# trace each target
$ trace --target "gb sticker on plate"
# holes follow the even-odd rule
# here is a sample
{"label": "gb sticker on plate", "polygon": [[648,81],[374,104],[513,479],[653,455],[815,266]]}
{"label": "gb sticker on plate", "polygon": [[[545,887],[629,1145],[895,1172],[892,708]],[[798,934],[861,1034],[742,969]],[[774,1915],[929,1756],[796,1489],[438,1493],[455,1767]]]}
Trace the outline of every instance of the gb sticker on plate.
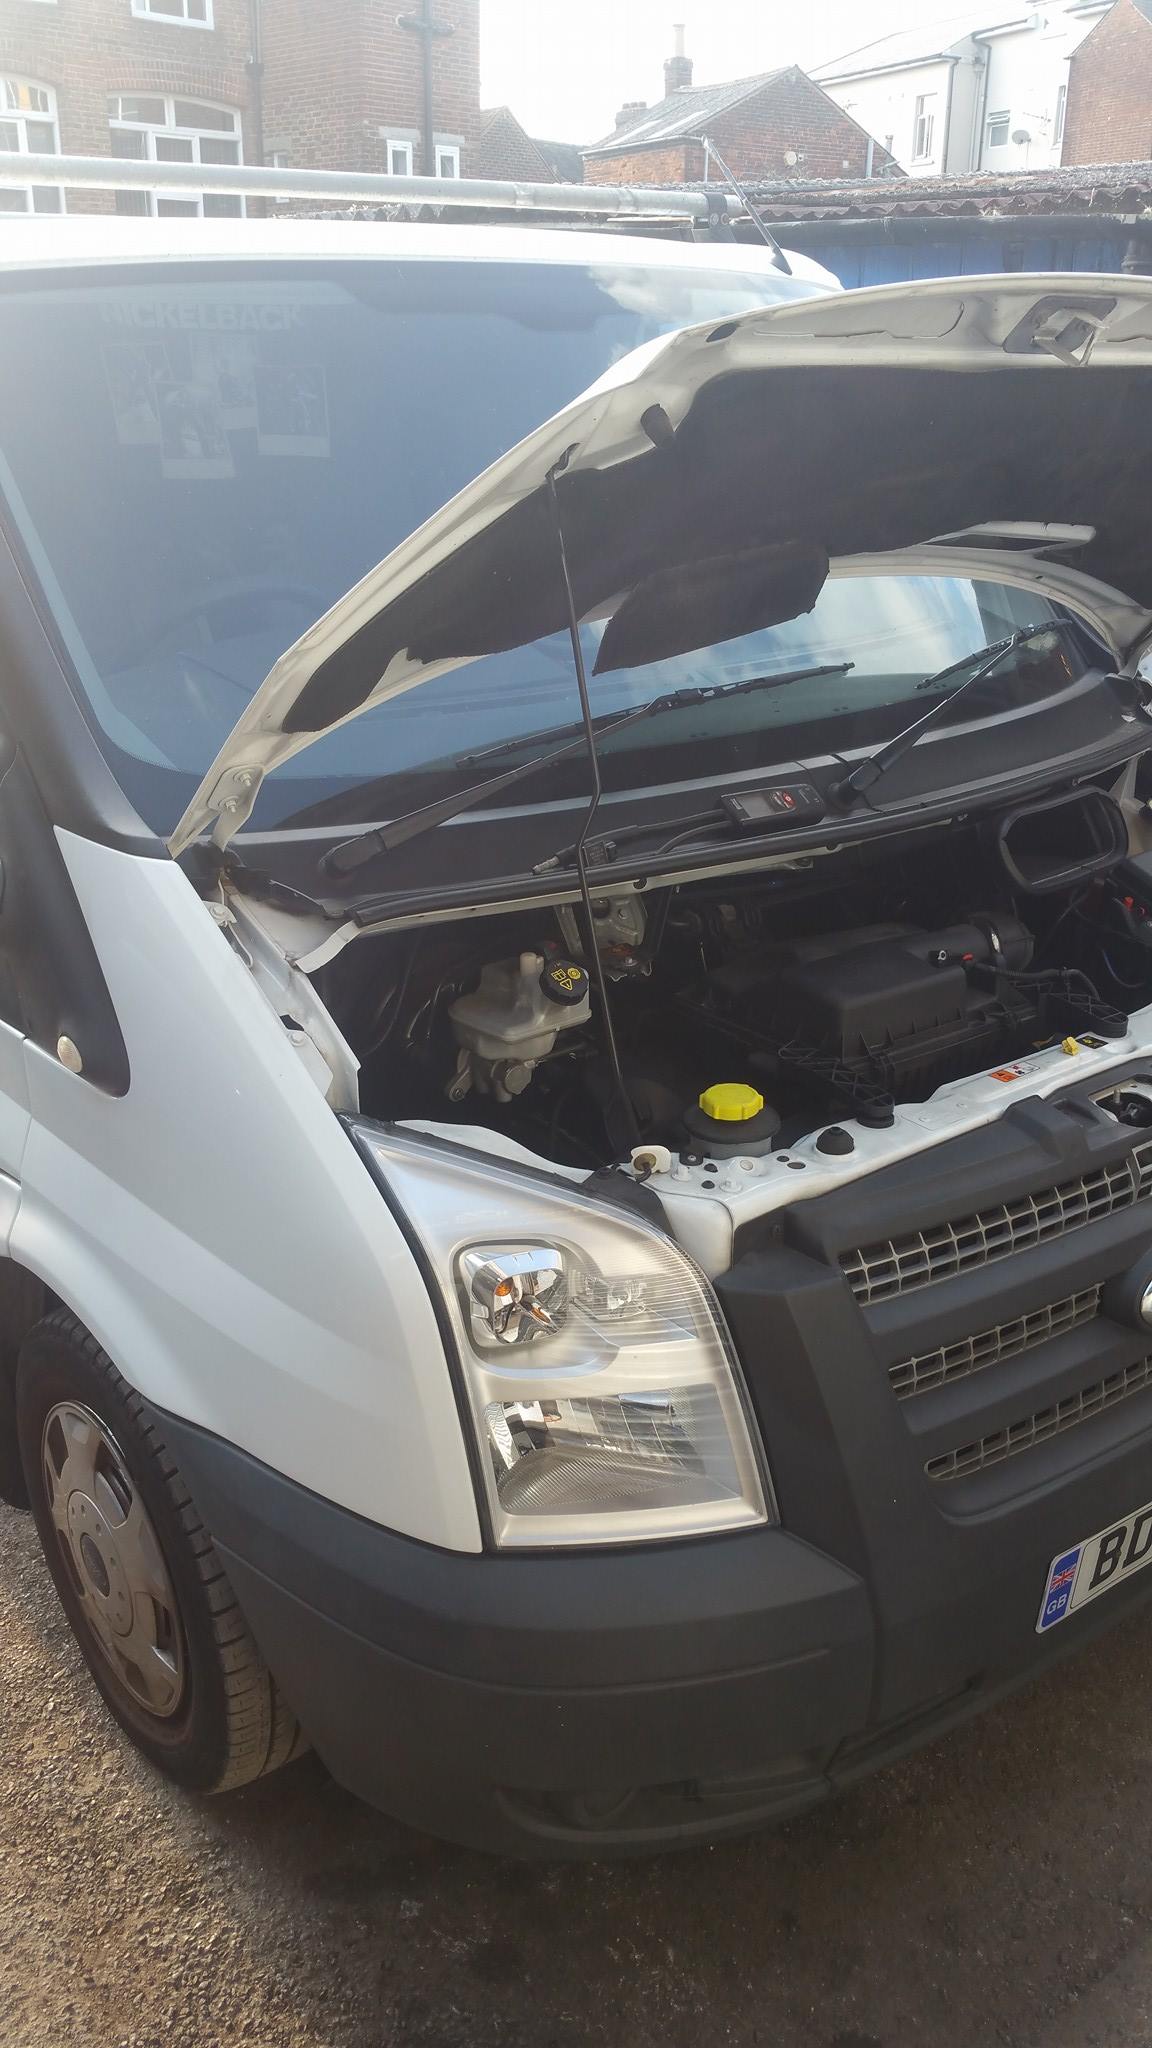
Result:
{"label": "gb sticker on plate", "polygon": [[1041,1634],[1075,1611],[1152,1562],[1152,1503],[1123,1520],[1059,1554],[1051,1563],[1036,1628]]}

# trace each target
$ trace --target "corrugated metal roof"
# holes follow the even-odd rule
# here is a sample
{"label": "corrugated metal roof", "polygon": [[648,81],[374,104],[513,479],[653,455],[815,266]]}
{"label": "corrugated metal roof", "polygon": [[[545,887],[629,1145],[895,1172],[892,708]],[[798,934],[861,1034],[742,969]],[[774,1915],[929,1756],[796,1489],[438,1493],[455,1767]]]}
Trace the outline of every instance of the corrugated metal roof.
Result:
{"label": "corrugated metal roof", "polygon": [[708,124],[774,79],[785,76],[794,67],[780,67],[772,71],[711,86],[683,88],[645,111],[582,152],[587,157],[686,138],[702,132]]}
{"label": "corrugated metal roof", "polygon": [[769,222],[898,218],[1021,217],[1074,213],[1152,216],[1152,160],[1120,165],[1059,167],[1037,172],[983,173],[955,177],[881,178],[870,181],[782,180],[749,185],[749,191]]}

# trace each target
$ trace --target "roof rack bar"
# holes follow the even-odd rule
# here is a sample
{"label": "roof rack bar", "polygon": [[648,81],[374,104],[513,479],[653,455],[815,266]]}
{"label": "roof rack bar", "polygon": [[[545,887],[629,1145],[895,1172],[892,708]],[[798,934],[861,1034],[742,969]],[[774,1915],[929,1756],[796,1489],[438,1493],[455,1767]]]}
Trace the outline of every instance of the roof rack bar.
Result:
{"label": "roof rack bar", "polygon": [[110,190],[144,190],[191,196],[207,193],[287,200],[357,201],[408,205],[425,203],[491,210],[592,214],[605,217],[654,216],[703,219],[722,210],[739,213],[739,203],[725,195],[691,191],[387,175],[379,173],[156,163],[108,158],[0,153],[0,186],[45,186]]}

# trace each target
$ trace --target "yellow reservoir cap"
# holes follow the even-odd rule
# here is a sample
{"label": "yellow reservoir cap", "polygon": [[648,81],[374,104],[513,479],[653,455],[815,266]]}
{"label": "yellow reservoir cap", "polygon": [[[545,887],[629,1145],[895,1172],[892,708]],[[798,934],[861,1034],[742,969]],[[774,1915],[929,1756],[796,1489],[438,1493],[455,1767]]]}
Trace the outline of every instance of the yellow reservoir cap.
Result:
{"label": "yellow reservoir cap", "polygon": [[699,1097],[699,1108],[715,1121],[741,1122],[750,1120],[758,1115],[765,1107],[763,1096],[751,1085],[736,1083],[720,1083],[707,1088]]}

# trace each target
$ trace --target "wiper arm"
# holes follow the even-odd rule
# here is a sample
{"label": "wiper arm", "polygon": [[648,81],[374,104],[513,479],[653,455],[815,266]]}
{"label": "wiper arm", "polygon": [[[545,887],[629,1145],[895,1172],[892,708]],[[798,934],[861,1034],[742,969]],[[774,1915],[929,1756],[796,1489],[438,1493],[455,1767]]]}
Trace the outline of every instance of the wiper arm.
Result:
{"label": "wiper arm", "polygon": [[[676,820],[651,821],[617,828],[610,837],[586,842],[586,853],[589,860],[598,862],[614,860],[618,846],[637,840],[669,833],[672,826],[681,831],[698,830],[705,824],[727,820],[728,814],[718,802],[705,811],[694,813]],[[578,844],[574,842],[533,865],[532,872],[536,877],[574,864],[578,850]]]}
{"label": "wiper arm", "polygon": [[1062,621],[1050,621],[1023,628],[1004,639],[972,652],[922,680],[917,686],[918,692],[932,689],[973,662],[979,664],[963,681],[919,718],[899,732],[881,749],[858,763],[843,779],[831,786],[828,794],[839,804],[848,807],[869,790],[916,745],[923,732],[935,723],[960,697],[992,671],[1012,651],[1045,634],[1059,634],[1068,629]]}
{"label": "wiper arm", "polygon": [[[709,701],[715,698],[786,686],[794,682],[849,672],[856,664],[846,661],[728,683],[685,687],[652,700],[633,713],[605,712],[592,719],[594,729],[607,735],[613,726],[632,717]],[[469,766],[485,761],[498,760],[537,739],[565,740],[585,731],[583,721],[575,721],[568,725],[515,736],[495,743],[491,746],[460,757],[460,765]]]}
{"label": "wiper arm", "polygon": [[[354,871],[383,852],[389,851],[467,811],[488,796],[494,796],[540,770],[587,751],[587,737],[582,723],[580,739],[520,763],[505,771],[338,844],[323,857],[321,867],[340,876]],[[848,672],[855,664],[847,662],[808,667],[778,675],[716,685],[692,686],[654,698],[632,710],[604,716],[596,722],[597,732],[607,737],[657,713],[688,708],[723,697],[790,685],[805,680]],[[521,739],[507,744],[518,747],[525,742]]]}

